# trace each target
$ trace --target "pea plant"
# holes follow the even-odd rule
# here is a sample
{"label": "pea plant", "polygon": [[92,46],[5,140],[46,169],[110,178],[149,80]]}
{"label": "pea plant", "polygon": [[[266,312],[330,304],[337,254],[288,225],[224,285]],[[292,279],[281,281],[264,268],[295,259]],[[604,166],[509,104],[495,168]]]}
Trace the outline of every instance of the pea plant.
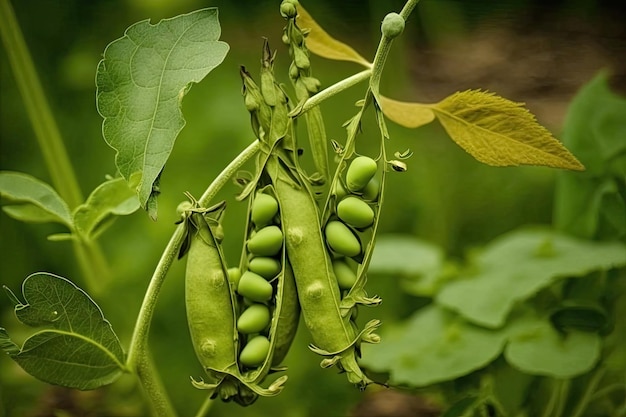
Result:
{"label": "pea plant", "polygon": [[[178,258],[185,261],[184,300],[191,344],[205,375],[191,375],[191,385],[207,393],[197,415],[207,415],[216,398],[249,407],[260,397],[277,397],[288,385],[288,370],[283,364],[302,320],[322,367],[338,369],[358,389],[431,387],[447,416],[582,415],[594,401],[617,415],[626,415],[626,405],[615,400],[625,390],[614,369],[624,369],[618,332],[624,328],[613,316],[624,311],[623,267],[626,263],[624,228],[623,144],[606,138],[608,154],[589,151],[577,131],[568,145],[589,160],[585,197],[575,192],[580,177],[565,171],[560,179],[555,227],[562,231],[516,231],[492,243],[468,267],[451,267],[437,249],[415,241],[390,240],[377,234],[387,195],[386,184],[409,169],[411,150],[393,149],[387,121],[415,129],[438,120],[451,139],[477,160],[491,166],[538,165],[580,172],[586,168],[521,105],[480,89],[457,92],[433,104],[397,101],[381,94],[380,82],[393,40],[400,36],[418,0],[408,0],[400,12],[391,12],[382,19],[380,43],[371,62],[321,28],[297,0],[283,0],[279,10],[285,22],[281,42],[265,39],[259,49],[260,69],[240,68],[243,107],[249,112],[253,141],[230,162],[211,154],[211,163],[226,165],[201,196],[187,195],[176,211],[179,220],[149,282],[129,345],[124,347],[93,297],[68,279],[46,272],[36,272],[24,279],[21,297],[5,286],[19,322],[38,329],[20,345],[0,327],[0,348],[26,372],[45,383],[83,390],[102,388],[128,373],[137,379],[155,416],[177,415],[151,354],[148,339],[157,300],[170,267]],[[9,4],[1,2],[2,33],[21,93],[47,159],[53,186],[23,172],[0,171],[0,189],[5,215],[26,222],[57,222],[68,229],[49,238],[72,243],[89,291],[97,298],[110,276],[97,238],[119,217],[142,209],[156,222],[161,179],[178,135],[185,125],[181,104],[188,90],[221,64],[230,48],[221,38],[216,8],[203,9],[152,24],[144,20],[129,27],[122,37],[109,44],[97,68],[96,93],[104,140],[115,152],[116,177],[109,178],[83,199]],[[403,275],[406,291],[429,302],[410,319],[385,328],[377,318],[359,320],[359,306],[379,306],[381,298],[366,291],[367,275]],[[362,83],[363,96],[346,122],[344,140],[328,139],[320,103]],[[247,205],[239,264],[227,265],[223,219],[231,204]],[[311,71],[311,55],[354,63],[365,69],[324,88]],[[276,56],[289,56],[288,85],[274,72]],[[215,201],[224,187],[234,188],[234,202]],[[553,394],[533,398],[534,382]],[[511,383],[521,388],[521,394],[509,397]],[[365,120],[373,120],[376,132],[367,131]],[[502,287],[506,296],[492,295]],[[577,394],[583,399],[570,407]]]}

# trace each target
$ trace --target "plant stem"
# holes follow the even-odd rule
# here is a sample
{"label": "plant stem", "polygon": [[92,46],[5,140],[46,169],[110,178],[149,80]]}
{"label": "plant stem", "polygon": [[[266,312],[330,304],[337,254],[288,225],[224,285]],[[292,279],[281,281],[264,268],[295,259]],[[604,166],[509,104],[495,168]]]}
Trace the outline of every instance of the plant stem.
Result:
{"label": "plant stem", "polygon": [[[32,125],[41,150],[54,187],[70,208],[74,208],[83,202],[83,197],[75,174],[66,151],[62,138],[45,95],[34,65],[13,10],[8,0],[0,0],[0,32],[18,88],[23,99],[26,110]],[[73,244],[74,251],[84,278],[90,293],[97,295],[110,280],[110,269],[97,242],[79,239]]]}
{"label": "plant stem", "polygon": [[587,387],[583,395],[580,399],[571,416],[572,417],[582,417],[587,407],[592,400],[593,396],[596,391],[599,384],[605,373],[605,368],[600,368],[595,372],[587,386]]}
{"label": "plant stem", "polygon": [[314,107],[318,105],[323,101],[369,78],[372,72],[372,69],[366,69],[340,81],[326,88],[305,101],[301,108],[296,108],[297,112],[291,116],[293,116],[302,114]]}
{"label": "plant stem", "polygon": [[196,417],[205,417],[209,412],[214,402],[214,400],[209,396],[207,396],[207,397],[200,408],[196,414]]}
{"label": "plant stem", "polygon": [[[380,81],[385,63],[389,53],[393,39],[383,34],[382,35],[374,59],[372,67],[372,75],[370,81],[370,86],[371,92],[376,98],[379,94],[379,89]],[[399,14],[402,18],[406,21],[413,10],[419,1],[420,0],[408,0]]]}
{"label": "plant stem", "polygon": [[55,188],[71,209],[82,203],[83,198],[67,154],[57,125],[45,96],[31,57],[12,8],[8,0],[0,0],[0,31],[18,88],[23,98],[26,109],[34,130],[48,170]]}
{"label": "plant stem", "polygon": [[[148,286],[135,326],[128,353],[127,366],[131,371],[135,371],[148,397],[155,408],[160,404],[169,404],[168,397],[159,380],[149,356],[148,345],[148,338],[150,326],[160,290],[170,267],[176,258],[185,233],[184,224],[180,224],[175,230],[158,263]],[[237,170],[258,152],[259,142],[255,141],[245,149],[216,177],[199,200],[200,204],[207,205],[217,194]],[[161,416],[172,416],[176,414],[157,414]]]}

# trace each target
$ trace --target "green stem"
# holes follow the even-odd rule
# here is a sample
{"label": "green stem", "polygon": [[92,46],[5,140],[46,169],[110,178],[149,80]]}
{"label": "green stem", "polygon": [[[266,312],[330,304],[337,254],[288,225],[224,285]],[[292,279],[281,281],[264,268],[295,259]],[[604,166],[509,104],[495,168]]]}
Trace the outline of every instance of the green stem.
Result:
{"label": "green stem", "polygon": [[196,414],[196,417],[205,417],[209,412],[214,402],[214,400],[209,396],[207,396],[207,397],[200,408]]}
{"label": "green stem", "polygon": [[582,417],[585,411],[589,404],[592,400],[593,396],[597,389],[599,384],[605,373],[605,369],[601,368],[595,372],[588,385],[583,395],[580,399],[576,407],[570,417]]}
{"label": "green stem", "polygon": [[[372,75],[370,81],[370,89],[372,94],[376,97],[379,95],[379,87],[382,74],[391,46],[393,39],[387,36],[383,33],[376,52],[372,67]],[[402,18],[406,21],[413,10],[419,1],[420,0],[408,0],[399,14]]]}
{"label": "green stem", "polygon": [[[148,338],[150,326],[160,290],[170,267],[176,258],[185,234],[184,224],[180,224],[175,230],[158,263],[151,279],[142,304],[135,326],[128,352],[127,365],[130,370],[136,372],[147,395],[154,407],[160,404],[170,404],[167,395],[161,384],[156,382],[159,378],[149,358],[148,343]],[[251,158],[258,152],[259,144],[256,140],[240,153],[214,180],[199,200],[200,204],[207,205],[236,172]],[[160,416],[172,416],[176,414],[156,414]]]}
{"label": "green stem", "polygon": [[314,107],[318,105],[325,100],[369,78],[372,72],[372,69],[366,69],[334,84],[328,87],[306,100],[301,108],[295,108],[296,112],[291,114],[292,117],[302,114]]}
{"label": "green stem", "polygon": [[18,88],[23,98],[26,109],[34,130],[48,170],[55,188],[71,209],[82,203],[83,198],[67,154],[57,125],[45,96],[31,57],[12,8],[8,0],[0,0],[0,31]]}

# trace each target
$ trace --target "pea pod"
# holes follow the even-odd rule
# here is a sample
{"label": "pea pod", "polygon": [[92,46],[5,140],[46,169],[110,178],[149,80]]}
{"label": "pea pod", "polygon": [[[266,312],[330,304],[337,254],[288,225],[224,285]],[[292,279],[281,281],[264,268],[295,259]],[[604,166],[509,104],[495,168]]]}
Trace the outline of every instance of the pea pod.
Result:
{"label": "pea pod", "polygon": [[[255,223],[251,215],[248,220],[247,235],[255,234],[248,242],[242,253],[241,266],[244,271],[240,283],[244,283],[244,287],[239,287],[238,291],[240,295],[249,297],[250,295],[245,288],[247,277],[254,277],[255,281],[269,288],[270,292],[260,299],[256,299],[257,302],[264,302],[268,307],[270,319],[269,327],[263,332],[264,336],[251,334],[247,338],[239,357],[239,363],[244,379],[250,383],[260,383],[273,370],[285,370],[276,368],[284,358],[288,351],[296,332],[300,312],[290,265],[287,261],[283,241],[283,233],[276,224],[267,224],[260,230],[255,231]],[[252,243],[265,229],[274,230],[271,235],[280,236],[279,242],[274,241],[272,245],[279,248],[276,257],[261,256],[249,257],[248,251],[258,254],[258,248]],[[251,194],[250,207],[254,207],[256,198],[265,195],[277,201],[272,185],[258,185],[256,192]],[[279,206],[274,215],[276,222],[282,225],[282,210]],[[252,308],[261,309],[260,304],[253,304],[240,316],[240,320],[245,319],[244,314]],[[256,333],[248,329],[244,324],[243,333]],[[254,330],[259,333],[261,323],[253,323],[258,325]]]}
{"label": "pea pod", "polygon": [[283,215],[283,227],[288,258],[293,268],[299,300],[305,323],[311,334],[315,346],[311,347],[313,351],[328,357],[321,364],[326,367],[338,364],[346,372],[350,382],[363,386],[372,382],[363,372],[356,361],[357,345],[362,337],[367,337],[376,327],[368,327],[364,333],[357,335],[352,327],[349,317],[342,316],[340,309],[340,294],[322,233],[319,215],[315,200],[296,170],[290,172],[278,156],[268,159],[267,168],[273,183]]}
{"label": "pea pod", "polygon": [[207,380],[191,381],[196,388],[209,390],[212,397],[219,397],[226,401],[233,400],[243,405],[248,405],[254,402],[259,395],[266,396],[278,395],[286,378],[280,378],[267,388],[245,380],[238,369],[237,360],[239,341],[235,323],[236,299],[228,278],[228,274],[221,248],[205,216],[211,209],[194,208],[185,213],[187,232],[188,250],[185,280],[185,302],[189,329],[194,349],[199,360],[207,374]]}

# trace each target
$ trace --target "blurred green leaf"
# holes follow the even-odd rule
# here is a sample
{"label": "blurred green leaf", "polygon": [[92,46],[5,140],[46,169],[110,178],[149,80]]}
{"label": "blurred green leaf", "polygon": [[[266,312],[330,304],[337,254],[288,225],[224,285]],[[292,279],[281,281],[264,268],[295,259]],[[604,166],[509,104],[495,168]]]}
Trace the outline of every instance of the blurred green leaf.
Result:
{"label": "blurred green leaf", "polygon": [[626,246],[618,242],[594,242],[577,239],[548,230],[519,230],[504,235],[491,242],[477,258],[472,266],[473,273],[461,277],[456,281],[448,283],[437,296],[436,301],[440,304],[457,311],[472,322],[493,328],[502,326],[515,303],[529,298],[558,278],[583,276],[593,271],[609,269],[626,265]]}
{"label": "blurred green leaf", "polygon": [[409,235],[391,234],[378,236],[368,271],[372,273],[394,276],[398,275],[403,278],[402,283],[403,287],[408,293],[425,296],[433,296],[439,285],[444,261],[444,255],[442,249],[432,244],[415,238]]}
{"label": "blurred green leaf", "polygon": [[557,140],[551,135],[549,131],[538,123],[533,115],[520,103],[513,102],[491,93],[478,90],[469,90],[462,92],[458,92],[431,106],[436,116],[452,139],[466,151],[479,161],[488,165],[497,166],[535,165],[576,170],[584,170],[584,166]]}
{"label": "blurred green leaf", "polygon": [[626,127],[626,99],[612,92],[608,84],[608,75],[604,71],[580,90],[570,105],[566,118],[563,137],[564,144],[577,155],[587,168],[586,173],[559,173],[555,203],[555,224],[557,228],[580,237],[591,238],[595,237],[612,238],[626,235],[626,196],[623,189],[626,178]]}
{"label": "blurred green leaf", "polygon": [[134,193],[123,178],[116,178],[107,181],[97,187],[88,198],[86,202],[78,207],[74,212],[74,222],[76,230],[81,233],[84,237],[93,237],[94,231],[103,232],[103,224],[110,225],[111,221],[106,221],[114,216],[128,215],[133,213],[140,207],[138,199]]}
{"label": "blurred green leaf", "polygon": [[528,314],[515,320],[504,354],[509,364],[522,371],[529,374],[549,376],[557,378],[571,378],[586,373],[594,367],[600,357],[601,351],[601,338],[597,334],[575,330],[567,333],[560,333],[547,321]]}
{"label": "blurred green leaf", "polygon": [[24,173],[8,171],[2,171],[0,174],[0,197],[14,204],[4,206],[3,209],[8,215],[18,220],[28,222],[57,222],[65,225],[70,228],[73,226],[69,209],[65,202],[52,187],[36,178]]}
{"label": "blurred green leaf", "polygon": [[104,119],[103,126],[103,135],[108,144],[116,150],[116,165],[123,176],[128,180],[132,174],[139,172],[141,176],[137,191],[141,205],[145,208],[153,205],[159,188],[155,185],[172,150],[175,140],[185,123],[181,110],[181,103],[191,84],[200,82],[208,73],[222,62],[228,51],[228,44],[218,41],[221,31],[216,8],[207,8],[152,24],[147,20],[136,23],[127,29],[124,36],[108,45],[104,53],[104,58],[98,65],[96,81],[98,110]]}
{"label": "blurred green leaf", "polygon": [[394,384],[406,384],[419,387],[457,378],[470,373],[487,365],[501,353],[506,340],[506,332],[488,330],[468,323],[459,316],[436,305],[431,305],[418,311],[408,320],[399,324],[388,326],[382,331],[380,344],[362,346],[363,353],[362,364],[373,371],[390,372],[390,381]]}
{"label": "blurred green leaf", "polygon": [[[23,323],[32,327],[44,327],[25,341],[21,349],[10,340],[6,331],[0,332],[0,347],[27,372],[40,380],[53,384],[85,390],[97,388],[111,383],[118,378],[125,369],[125,355],[119,341],[110,324],[104,317],[100,309],[87,294],[68,280],[48,273],[36,273],[26,278],[21,289],[27,304],[18,303],[15,308],[16,317]],[[17,300],[16,296],[6,287],[12,300]]]}

